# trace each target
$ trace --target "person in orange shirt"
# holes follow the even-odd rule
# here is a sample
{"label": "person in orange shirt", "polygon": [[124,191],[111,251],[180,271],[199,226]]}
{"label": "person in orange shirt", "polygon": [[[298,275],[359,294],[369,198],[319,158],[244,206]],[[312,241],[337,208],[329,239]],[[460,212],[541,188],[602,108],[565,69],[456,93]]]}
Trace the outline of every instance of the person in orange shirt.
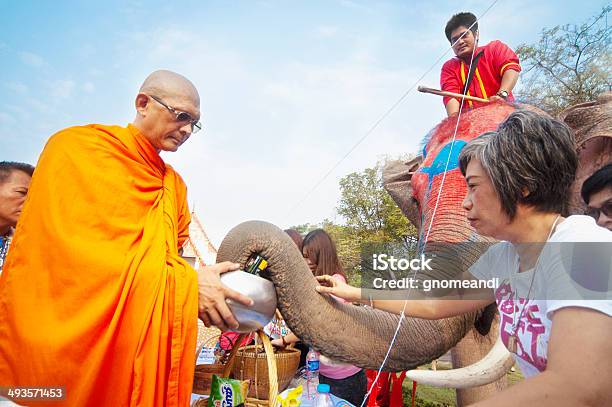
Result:
{"label": "person in orange shirt", "polygon": [[[463,12],[455,15],[449,20],[445,28],[445,34],[451,45],[456,56],[445,63],[442,68],[440,78],[441,90],[460,94],[464,94],[494,101],[503,99],[512,102],[514,99],[512,91],[517,82],[521,69],[518,56],[505,43],[495,40],[479,48],[478,43],[479,37],[478,24],[475,14]],[[458,113],[461,105],[460,100],[444,96],[443,100],[448,116]],[[472,101],[464,101],[464,108],[472,109],[484,103]]]}
{"label": "person in orange shirt", "polygon": [[[225,302],[226,297],[249,306],[250,299],[222,285],[219,275],[240,266],[226,261],[195,272],[179,255],[179,249],[187,237],[190,218],[183,179],[159,156],[160,151],[175,151],[194,133],[201,128],[199,95],[193,84],[183,76],[169,71],[156,71],[145,80],[135,100],[136,119],[126,127],[93,124],[62,130],[51,137],[40,157],[0,281],[0,385],[5,397],[17,386],[33,388],[59,388],[64,399],[52,405],[84,406],[189,406],[195,361],[198,315],[207,325],[214,324],[225,329],[239,326]],[[19,403],[34,405],[52,399],[49,392],[40,400],[13,398]]]}

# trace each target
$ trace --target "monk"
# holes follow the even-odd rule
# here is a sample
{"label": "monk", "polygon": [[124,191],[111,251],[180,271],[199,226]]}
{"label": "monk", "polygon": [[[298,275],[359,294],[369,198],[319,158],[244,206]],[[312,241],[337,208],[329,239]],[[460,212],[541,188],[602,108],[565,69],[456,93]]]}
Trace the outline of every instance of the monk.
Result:
{"label": "monk", "polygon": [[[238,326],[224,299],[229,298],[250,306],[250,299],[222,285],[218,275],[240,266],[227,261],[196,272],[179,255],[179,249],[187,237],[190,219],[184,181],[159,155],[160,151],[175,151],[201,126],[199,94],[193,84],[183,76],[169,71],[156,71],[145,80],[135,100],[136,116],[134,123],[125,127],[94,124],[62,130],[51,137],[41,155],[0,282],[0,387],[63,387],[65,399],[53,406],[189,406],[195,361],[198,313],[207,325],[214,324],[225,329]],[[41,400],[17,399],[20,404],[37,405]]]}

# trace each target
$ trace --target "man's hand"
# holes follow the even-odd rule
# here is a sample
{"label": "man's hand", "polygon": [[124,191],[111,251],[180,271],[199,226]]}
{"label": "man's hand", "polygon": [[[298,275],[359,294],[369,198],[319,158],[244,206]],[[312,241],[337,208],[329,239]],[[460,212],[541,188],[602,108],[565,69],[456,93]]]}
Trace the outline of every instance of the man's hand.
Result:
{"label": "man's hand", "polygon": [[231,299],[246,306],[252,306],[253,302],[250,298],[238,292],[227,287],[221,283],[220,275],[226,272],[240,269],[240,264],[229,262],[228,261],[205,267],[198,271],[198,284],[199,294],[198,298],[199,306],[199,317],[207,327],[213,325],[225,331],[238,328],[239,324],[233,315],[228,306],[226,299]]}
{"label": "man's hand", "polygon": [[487,99],[491,102],[502,101],[506,100],[505,99],[497,95],[494,95],[490,97]]}
{"label": "man's hand", "polygon": [[321,276],[317,276],[316,279],[321,285],[316,287],[316,292],[330,294],[343,299],[349,302],[358,302],[361,298],[361,289],[349,285],[329,275],[325,275]]}

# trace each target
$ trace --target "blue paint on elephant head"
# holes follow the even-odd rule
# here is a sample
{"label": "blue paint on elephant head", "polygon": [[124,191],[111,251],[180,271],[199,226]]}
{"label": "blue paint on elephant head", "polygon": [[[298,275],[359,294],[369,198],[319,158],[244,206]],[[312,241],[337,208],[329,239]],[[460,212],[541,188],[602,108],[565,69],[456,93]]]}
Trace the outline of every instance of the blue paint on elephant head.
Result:
{"label": "blue paint on elephant head", "polygon": [[419,172],[428,174],[428,184],[427,193],[429,193],[434,177],[443,173],[446,171],[450,171],[459,167],[459,155],[462,149],[467,143],[462,140],[456,140],[456,141],[446,144],[440,151],[434,159],[430,167],[420,167]]}
{"label": "blue paint on elephant head", "polygon": [[[427,189],[425,192],[425,201],[428,201],[431,191],[433,180],[435,176],[442,174],[446,171],[451,171],[459,167],[459,154],[467,142],[460,140],[456,140],[453,142],[449,143],[444,146],[433,160],[431,165],[428,167],[422,167],[417,171],[428,175],[428,184]],[[425,228],[421,228],[420,233],[418,250],[421,251],[424,247]],[[425,225],[425,216],[424,211],[421,211],[421,225]],[[425,156],[427,149],[426,147],[422,150]]]}

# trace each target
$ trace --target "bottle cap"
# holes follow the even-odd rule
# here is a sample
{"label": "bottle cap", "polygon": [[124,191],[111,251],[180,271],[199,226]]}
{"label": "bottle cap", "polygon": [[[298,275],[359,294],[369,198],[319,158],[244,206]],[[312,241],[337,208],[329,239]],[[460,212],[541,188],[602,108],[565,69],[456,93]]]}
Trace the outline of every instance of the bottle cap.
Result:
{"label": "bottle cap", "polygon": [[330,388],[329,384],[318,384],[317,388],[317,392],[320,393],[328,393],[330,392]]}

